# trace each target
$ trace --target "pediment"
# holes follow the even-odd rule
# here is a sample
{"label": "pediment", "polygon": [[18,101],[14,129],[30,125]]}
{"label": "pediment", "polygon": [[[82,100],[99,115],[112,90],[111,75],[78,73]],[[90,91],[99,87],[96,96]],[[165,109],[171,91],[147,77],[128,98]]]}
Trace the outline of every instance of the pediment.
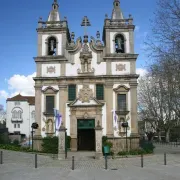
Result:
{"label": "pediment", "polygon": [[118,87],[113,89],[115,92],[128,92],[130,89],[124,85],[119,85]]}
{"label": "pediment", "polygon": [[90,98],[89,102],[83,102],[79,99],[81,98],[77,98],[75,101],[68,105],[71,107],[78,106],[103,106],[103,103],[102,103],[95,98]]}
{"label": "pediment", "polygon": [[41,91],[45,94],[54,94],[58,92],[59,90],[56,89],[50,86]]}

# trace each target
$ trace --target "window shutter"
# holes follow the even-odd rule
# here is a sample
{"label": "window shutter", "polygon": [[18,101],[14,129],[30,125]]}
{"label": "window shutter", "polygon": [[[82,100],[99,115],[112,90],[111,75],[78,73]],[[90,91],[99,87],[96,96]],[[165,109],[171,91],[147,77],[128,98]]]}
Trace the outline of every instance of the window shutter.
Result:
{"label": "window shutter", "polygon": [[53,113],[54,105],[54,96],[46,96],[46,112],[49,113]]}
{"label": "window shutter", "polygon": [[101,84],[97,84],[96,87],[96,96],[97,100],[104,100],[104,86]]}
{"label": "window shutter", "polygon": [[74,101],[76,98],[76,85],[69,85],[68,88],[68,100],[70,101]]}

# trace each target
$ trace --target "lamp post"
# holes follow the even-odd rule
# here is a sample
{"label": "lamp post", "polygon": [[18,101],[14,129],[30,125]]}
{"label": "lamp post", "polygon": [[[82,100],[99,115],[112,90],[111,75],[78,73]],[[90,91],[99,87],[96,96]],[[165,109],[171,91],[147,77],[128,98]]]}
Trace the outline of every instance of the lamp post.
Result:
{"label": "lamp post", "polygon": [[33,150],[33,133],[34,133],[33,129],[38,129],[39,125],[35,122],[34,124],[33,122],[31,126],[32,130],[31,134],[32,132],[32,152]]}
{"label": "lamp post", "polygon": [[124,127],[126,131],[126,153],[128,150],[127,137],[127,134],[128,122],[123,122],[122,125],[123,129]]}

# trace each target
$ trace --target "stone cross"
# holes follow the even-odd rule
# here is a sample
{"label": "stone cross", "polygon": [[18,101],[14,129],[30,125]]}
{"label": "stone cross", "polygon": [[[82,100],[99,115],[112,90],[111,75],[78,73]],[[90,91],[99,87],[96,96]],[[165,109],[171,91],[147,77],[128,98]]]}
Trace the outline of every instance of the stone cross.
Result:
{"label": "stone cross", "polygon": [[87,26],[91,26],[90,22],[87,16],[84,16],[84,17],[82,21],[81,26],[82,26],[86,27],[84,29],[84,34],[87,35]]}

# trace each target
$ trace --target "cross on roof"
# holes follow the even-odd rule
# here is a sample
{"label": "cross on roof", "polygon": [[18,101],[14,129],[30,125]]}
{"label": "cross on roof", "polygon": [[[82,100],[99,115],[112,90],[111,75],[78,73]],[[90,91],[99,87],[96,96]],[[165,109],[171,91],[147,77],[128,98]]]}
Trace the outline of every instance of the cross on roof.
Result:
{"label": "cross on roof", "polygon": [[84,16],[83,20],[82,21],[81,26],[82,26],[86,27],[84,29],[84,34],[87,35],[87,26],[91,26],[91,25],[87,16]]}

